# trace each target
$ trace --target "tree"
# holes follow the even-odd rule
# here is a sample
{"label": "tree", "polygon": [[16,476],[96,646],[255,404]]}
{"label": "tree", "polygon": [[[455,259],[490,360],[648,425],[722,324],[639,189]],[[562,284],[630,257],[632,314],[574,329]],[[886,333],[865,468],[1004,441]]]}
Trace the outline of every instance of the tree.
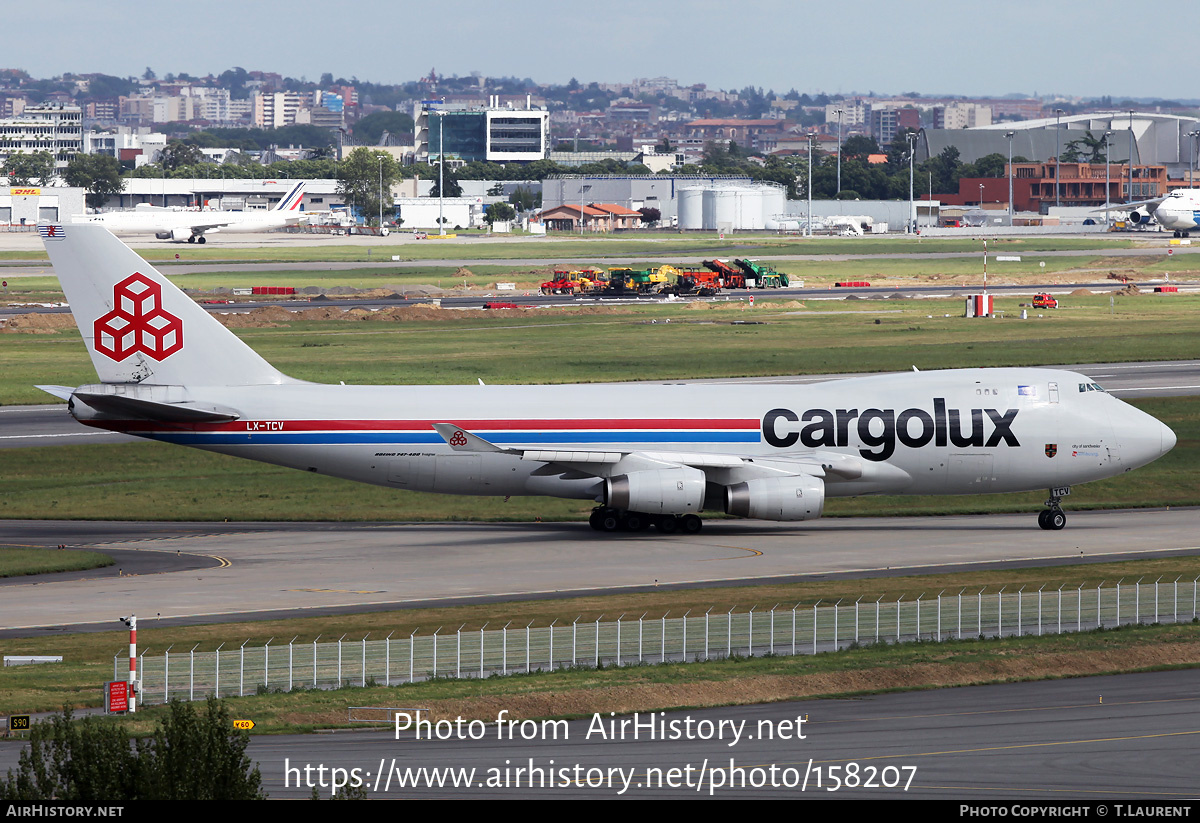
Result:
{"label": "tree", "polygon": [[354,126],[353,132],[357,142],[366,145],[380,145],[381,138],[385,132],[392,135],[412,133],[415,127],[413,119],[410,115],[401,112],[387,111],[373,113],[359,120]]}
{"label": "tree", "polygon": [[1103,137],[1096,138],[1089,129],[1084,136],[1068,142],[1061,158],[1062,162],[1078,162],[1083,154],[1088,158],[1085,162],[1096,164],[1104,163],[1106,151]]}
{"label": "tree", "polygon": [[641,221],[645,224],[649,225],[658,222],[661,218],[661,212],[659,209],[651,207],[644,207],[638,210],[641,216]]}
{"label": "tree", "polygon": [[430,196],[433,197],[442,197],[440,182],[444,180],[445,190],[444,197],[460,197],[463,193],[457,177],[453,171],[445,169],[440,177],[435,176],[432,190]]}
{"label": "tree", "polygon": [[17,773],[9,772],[6,780],[0,782],[0,801],[22,803],[38,802],[52,799],[60,802],[100,804],[139,800],[241,800],[265,798],[259,770],[245,754],[248,734],[232,729],[232,720],[224,705],[210,696],[203,716],[190,703],[172,702],[168,716],[159,723],[152,737],[131,745],[127,734],[120,726],[94,716],[75,722],[69,709],[32,727],[29,748],[20,753]]}
{"label": "tree", "polygon": [[[401,169],[391,154],[362,147],[353,150],[340,165],[337,173],[338,193],[344,197],[347,205],[354,209],[370,224],[376,224],[381,210],[386,215],[393,213],[390,193],[391,187],[401,175]],[[380,198],[382,188],[382,204]]]}
{"label": "tree", "polygon": [[121,193],[124,188],[124,181],[121,176],[120,162],[111,155],[78,153],[72,156],[64,176],[66,184],[87,189],[86,202],[89,207],[96,208],[103,206],[109,197]]}
{"label": "tree", "polygon": [[509,196],[509,202],[513,205],[520,211],[529,211],[541,207],[542,196],[541,192],[534,193],[531,189],[518,186]]}
{"label": "tree", "polygon": [[201,717],[190,703],[171,701],[168,716],[162,721],[147,745],[138,749],[145,762],[142,780],[147,799],[186,800],[243,800],[264,799],[260,772],[245,753],[249,736],[232,728],[232,719],[224,705],[210,696],[206,714]]}
{"label": "tree", "polygon": [[181,168],[198,164],[204,161],[204,157],[201,151],[196,146],[177,140],[169,140],[159,154],[158,164],[169,172],[175,171]]}
{"label": "tree", "polygon": [[17,153],[10,155],[3,165],[3,172],[9,177],[10,185],[34,185],[45,186],[50,184],[55,175],[55,158],[49,151],[40,150],[32,153]]}
{"label": "tree", "polygon": [[496,221],[506,222],[516,218],[516,211],[509,203],[497,202],[488,206],[483,219],[490,225]]}
{"label": "tree", "polygon": [[842,149],[843,160],[848,159],[856,159],[866,163],[869,155],[880,153],[880,148],[874,138],[855,134],[844,141]]}

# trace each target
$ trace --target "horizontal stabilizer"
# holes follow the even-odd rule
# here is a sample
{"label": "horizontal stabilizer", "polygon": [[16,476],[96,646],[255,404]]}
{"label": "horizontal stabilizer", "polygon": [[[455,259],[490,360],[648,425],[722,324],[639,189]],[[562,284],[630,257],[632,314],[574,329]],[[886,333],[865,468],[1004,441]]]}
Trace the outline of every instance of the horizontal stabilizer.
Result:
{"label": "horizontal stabilizer", "polygon": [[226,422],[238,419],[240,415],[235,411],[210,405],[202,406],[192,403],[166,403],[113,394],[86,392],[75,392],[73,396],[93,409],[104,414],[110,414],[163,422],[184,423],[213,422]]}
{"label": "horizontal stabilizer", "polygon": [[513,453],[463,429],[455,424],[449,423],[434,423],[432,428],[456,451],[503,453]]}
{"label": "horizontal stabilizer", "polygon": [[34,387],[65,401],[69,400],[74,392],[73,388],[64,386],[46,385],[38,385]]}

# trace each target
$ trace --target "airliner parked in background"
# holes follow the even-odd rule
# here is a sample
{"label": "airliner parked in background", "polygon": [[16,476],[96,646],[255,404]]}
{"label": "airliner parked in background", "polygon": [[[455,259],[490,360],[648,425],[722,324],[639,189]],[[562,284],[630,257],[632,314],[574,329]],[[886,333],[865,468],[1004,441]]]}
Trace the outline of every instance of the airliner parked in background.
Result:
{"label": "airliner parked in background", "polygon": [[[1190,237],[1190,231],[1200,227],[1200,189],[1177,189],[1169,193],[1166,197],[1113,206],[1109,210],[1135,209],[1129,214],[1129,221],[1135,224],[1147,223],[1153,217],[1163,229],[1173,231],[1175,237]],[[1140,207],[1145,207],[1144,211],[1138,211]]]}
{"label": "airliner parked in background", "polygon": [[87,425],[394,488],[467,495],[540,495],[596,501],[590,524],[598,531],[639,530],[653,525],[661,532],[699,532],[704,508],[764,520],[796,521],[820,517],[826,497],[872,494],[963,494],[1051,489],[1039,526],[1056,530],[1066,525],[1059,501],[1071,485],[1118,475],[1150,462],[1174,447],[1175,434],[1156,419],[1106,393],[1086,376],[1069,371],[1026,368],[966,369],[861,377],[800,386],[669,384],[506,386],[357,386],[312,384],[282,374],[99,224],[38,227],[101,382],[87,386],[41,388],[67,401],[71,415]]}
{"label": "airliner parked in background", "polygon": [[147,208],[90,215],[80,215],[73,218],[77,223],[97,223],[116,234],[153,234],[159,239],[202,244],[206,242],[205,234],[220,232],[234,233],[261,232],[299,223],[302,217],[300,208],[306,183],[302,181],[295,184],[273,209],[266,211],[200,211]]}

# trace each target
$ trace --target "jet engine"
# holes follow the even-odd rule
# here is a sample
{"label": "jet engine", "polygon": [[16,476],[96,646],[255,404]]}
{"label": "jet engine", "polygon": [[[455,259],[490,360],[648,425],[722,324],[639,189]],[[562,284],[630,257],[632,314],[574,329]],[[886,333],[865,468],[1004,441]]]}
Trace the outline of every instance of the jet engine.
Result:
{"label": "jet engine", "polygon": [[1150,223],[1151,219],[1149,214],[1144,214],[1136,210],[1131,212],[1128,218],[1128,222],[1137,225],[1144,225]]}
{"label": "jet engine", "polygon": [[705,474],[700,470],[683,466],[676,468],[632,472],[605,479],[604,503],[611,508],[652,514],[686,514],[701,511],[705,487]]}
{"label": "jet engine", "polygon": [[734,516],[775,521],[794,521],[818,518],[822,514],[825,495],[823,479],[807,475],[795,475],[783,477],[760,478],[727,486],[725,496],[725,512]]}
{"label": "jet engine", "polygon": [[155,235],[156,238],[162,240],[172,240],[178,242],[185,241],[192,237],[192,232],[191,228],[185,227],[178,227],[168,231],[158,232]]}

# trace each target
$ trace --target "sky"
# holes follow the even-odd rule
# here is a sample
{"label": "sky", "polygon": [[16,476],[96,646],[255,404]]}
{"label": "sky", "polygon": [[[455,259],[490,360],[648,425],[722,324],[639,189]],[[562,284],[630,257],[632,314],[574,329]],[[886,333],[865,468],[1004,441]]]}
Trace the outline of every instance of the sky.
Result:
{"label": "sky", "polygon": [[750,85],[783,93],[793,88],[801,92],[998,96],[1006,94],[1077,97],[1199,98],[1200,49],[1176,51],[1171,70],[1159,69],[1173,24],[1161,5],[1108,0],[1053,2],[1010,0],[1001,3],[840,1],[778,0],[614,0],[585,4],[509,4],[479,0],[346,4],[309,0],[212,0],[188,5],[130,0],[118,4],[63,0],[52,5],[16,4],[5,12],[0,67],[24,69],[38,78],[69,72],[140,76],[148,66],[158,73],[216,74],[234,66],[315,80],[323,73],[384,83],[411,81],[436,68],[439,75],[527,76],[537,82],[564,83],[570,80],[613,82],[661,76],[733,91]]}

